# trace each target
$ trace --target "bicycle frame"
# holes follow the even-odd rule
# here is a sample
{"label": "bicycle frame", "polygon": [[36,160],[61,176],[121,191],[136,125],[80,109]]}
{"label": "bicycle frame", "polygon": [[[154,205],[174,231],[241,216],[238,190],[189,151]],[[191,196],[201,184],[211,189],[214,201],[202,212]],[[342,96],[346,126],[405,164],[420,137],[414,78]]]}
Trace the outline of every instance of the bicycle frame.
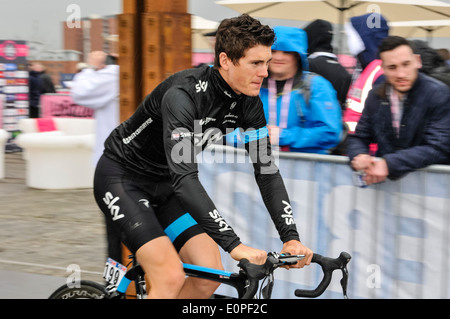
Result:
{"label": "bicycle frame", "polygon": [[[273,253],[269,253],[265,264],[261,265],[251,264],[247,259],[242,259],[238,265],[240,269],[238,273],[229,272],[221,270],[188,264],[183,264],[184,270],[187,276],[195,277],[214,281],[234,287],[238,294],[239,299],[253,298],[257,291],[260,280],[266,277],[273,279],[273,271],[280,266],[293,264],[297,261],[287,261],[294,256]],[[325,257],[318,254],[313,255],[312,262],[318,264],[322,267],[323,275],[322,280],[316,288],[312,290],[296,289],[294,294],[298,297],[303,297],[314,298],[320,296],[326,289],[331,281],[334,270],[341,270],[343,276],[340,282],[342,287],[344,298],[347,298],[347,286],[348,276],[347,265],[351,258],[349,254],[342,251],[338,258]],[[122,296],[126,291],[130,283],[134,281],[136,285],[136,290],[142,297],[144,293],[141,282],[144,282],[144,271],[132,255],[133,261],[133,267],[127,271],[116,289],[108,290],[108,294],[115,292]],[[271,298],[271,287],[268,287],[262,295],[266,298]],[[112,294],[112,298],[117,297],[117,294]]]}
{"label": "bicycle frame", "polygon": [[235,288],[238,294],[238,297],[240,298],[244,295],[246,282],[246,276],[242,272],[236,273],[219,270],[210,268],[193,265],[189,264],[183,264],[184,270],[188,276],[194,277],[211,280],[217,282],[231,286]]}
{"label": "bicycle frame", "polygon": [[[230,272],[188,264],[182,264],[187,276],[210,280],[236,288],[239,299],[253,299],[259,291],[260,296],[265,299],[270,299],[274,282],[274,270],[280,267],[292,265],[305,256],[301,255],[279,254],[271,251],[267,256],[266,262],[261,265],[251,263],[246,259],[241,259],[238,264],[239,272]],[[147,290],[144,272],[134,256],[130,256],[132,267],[121,274],[122,269],[127,268],[115,262],[111,264],[108,258],[104,274],[107,281],[112,280],[113,284],[107,285],[88,280],[80,281],[80,286],[70,287],[66,284],[58,288],[50,295],[49,299],[78,299],[82,298],[99,299],[123,299],[131,282],[135,282],[137,298],[143,298]],[[341,270],[342,274],[341,284],[344,298],[347,298],[346,290],[348,279],[347,265],[352,257],[344,251],[336,258],[325,257],[315,253],[311,261],[321,266],[324,277],[316,288],[311,290],[299,289],[294,290],[295,296],[313,298],[320,296],[330,284],[334,270]],[[234,299],[234,297],[223,296],[214,294],[213,299]],[[109,271],[117,267],[119,272]],[[265,287],[260,287],[260,283],[266,283]],[[114,276],[107,279],[107,273]],[[121,278],[117,285],[116,280]]]}
{"label": "bicycle frame", "polygon": [[[205,267],[183,263],[184,270],[187,276],[206,279],[231,286],[236,289],[239,299],[245,294],[246,276],[241,272],[237,273]],[[142,296],[143,294],[141,282],[143,280],[144,272],[140,265],[133,260],[133,267],[129,269],[117,287],[117,292],[124,295],[132,281],[136,286],[136,291],[138,295]]]}

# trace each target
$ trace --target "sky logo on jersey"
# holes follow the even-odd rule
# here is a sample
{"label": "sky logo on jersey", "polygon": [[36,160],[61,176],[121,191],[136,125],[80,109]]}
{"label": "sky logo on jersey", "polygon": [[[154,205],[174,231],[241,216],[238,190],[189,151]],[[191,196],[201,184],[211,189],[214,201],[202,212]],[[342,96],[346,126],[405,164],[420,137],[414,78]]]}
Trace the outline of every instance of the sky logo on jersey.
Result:
{"label": "sky logo on jersey", "polygon": [[114,197],[111,192],[106,192],[104,197],[103,200],[107,206],[110,211],[112,218],[113,221],[115,221],[124,217],[126,215],[118,213],[120,212],[120,208],[118,205],[114,205],[119,199],[119,197]]}
{"label": "sky logo on jersey", "polygon": [[285,205],[284,210],[285,214],[282,214],[281,217],[285,219],[285,221],[286,225],[290,225],[295,224],[295,221],[294,221],[292,208],[289,202],[288,202],[284,200],[281,202]]}
{"label": "sky logo on jersey", "polygon": [[206,92],[206,90],[208,86],[208,81],[202,81],[200,79],[198,85],[197,83],[195,87],[196,89],[196,93],[199,93],[201,91]]}
{"label": "sky logo on jersey", "polygon": [[221,232],[227,231],[231,231],[232,229],[225,221],[224,219],[217,210],[217,209],[212,210],[214,211],[209,212],[209,215],[213,218],[215,222],[219,224],[220,229],[218,230]]}

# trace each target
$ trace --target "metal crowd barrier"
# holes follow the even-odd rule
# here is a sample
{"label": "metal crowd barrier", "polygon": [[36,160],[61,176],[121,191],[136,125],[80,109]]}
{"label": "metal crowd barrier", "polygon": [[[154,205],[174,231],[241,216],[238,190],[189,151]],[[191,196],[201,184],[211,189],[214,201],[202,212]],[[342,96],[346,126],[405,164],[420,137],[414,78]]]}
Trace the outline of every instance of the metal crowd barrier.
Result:
{"label": "metal crowd barrier", "polygon": [[[302,242],[316,252],[335,257],[343,250],[353,255],[349,267],[350,276],[348,292],[350,298],[449,298],[449,271],[450,181],[450,166],[436,165],[411,173],[399,180],[386,182],[365,188],[354,186],[347,157],[297,153],[276,153],[277,161],[287,189]],[[281,250],[281,242],[264,205],[255,181],[251,163],[243,150],[227,147],[216,147],[204,151],[199,159],[199,177],[223,217],[228,221],[245,244],[269,251]],[[303,270],[278,271],[273,297],[278,298],[294,298],[292,291],[298,287],[312,288],[320,278],[320,270],[312,266]],[[340,298],[343,296],[337,279],[323,298]],[[236,264],[223,254],[226,269],[233,268]]]}

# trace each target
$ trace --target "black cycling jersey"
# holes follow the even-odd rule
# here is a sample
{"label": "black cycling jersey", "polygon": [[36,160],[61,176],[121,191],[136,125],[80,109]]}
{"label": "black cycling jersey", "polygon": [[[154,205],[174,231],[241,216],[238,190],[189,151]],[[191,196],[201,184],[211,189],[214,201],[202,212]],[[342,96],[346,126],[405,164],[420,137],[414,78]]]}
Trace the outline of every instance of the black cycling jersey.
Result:
{"label": "black cycling jersey", "polygon": [[236,94],[221,76],[218,70],[208,66],[178,72],[161,83],[152,93],[147,96],[132,116],[116,128],[105,142],[105,155],[131,170],[145,175],[171,178],[175,193],[184,207],[210,236],[225,250],[229,252],[239,244],[240,240],[231,227],[220,214],[198,179],[198,171],[195,155],[202,150],[210,143],[239,127],[243,130],[246,141],[246,148],[252,160],[255,170],[255,177],[265,203],[283,242],[293,239],[299,239],[285,187],[272,156],[262,103],[259,98]]}

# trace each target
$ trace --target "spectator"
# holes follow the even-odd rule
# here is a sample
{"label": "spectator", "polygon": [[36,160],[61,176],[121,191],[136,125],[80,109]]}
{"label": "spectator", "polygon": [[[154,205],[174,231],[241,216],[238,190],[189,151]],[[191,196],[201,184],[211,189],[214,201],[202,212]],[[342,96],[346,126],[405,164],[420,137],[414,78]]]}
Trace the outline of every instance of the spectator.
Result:
{"label": "spectator", "polygon": [[42,80],[42,89],[41,94],[52,93],[56,93],[55,87],[51,78],[46,72],[45,67],[40,63],[34,63],[33,65],[33,69],[37,72]]}
{"label": "spectator", "polygon": [[443,82],[448,86],[450,86],[450,66],[447,65],[441,55],[434,49],[428,46],[427,42],[420,40],[413,40],[414,52],[420,55],[422,63],[422,67],[420,71]]}
{"label": "spectator", "polygon": [[33,64],[30,64],[29,67],[29,115],[30,118],[40,118],[40,97],[42,93],[43,89],[43,82],[40,76],[39,72],[34,69]]}
{"label": "spectator", "polygon": [[441,56],[449,68],[450,66],[450,54],[449,50],[445,48],[440,48],[442,49],[437,49],[437,53]]}
{"label": "spectator", "polygon": [[349,23],[345,25],[348,41],[349,50],[357,59],[358,65],[353,77],[354,81],[349,90],[346,109],[344,113],[344,121],[348,128],[348,132],[352,134],[364,108],[364,103],[367,96],[373,85],[383,81],[383,70],[381,67],[381,61],[378,56],[378,48],[382,40],[388,36],[389,30],[386,19],[382,15],[375,13],[368,14],[351,18]]}
{"label": "spectator", "polygon": [[[259,94],[263,104],[266,119],[270,133],[270,141],[273,146],[279,146],[280,150],[285,151],[316,153],[327,153],[340,142],[342,130],[342,112],[335,91],[330,82],[321,76],[307,71],[308,66],[307,51],[307,39],[306,32],[299,28],[279,26],[274,28],[276,40],[272,48],[272,60],[269,65],[269,77],[264,80]],[[236,131],[227,136],[227,143],[239,144],[239,136]]]}
{"label": "spectator", "polygon": [[330,81],[337,93],[338,99],[341,105],[342,110],[344,111],[347,94],[351,83],[352,77],[342,65],[338,61],[338,57],[333,52],[332,42],[333,36],[333,31],[331,23],[325,20],[317,19],[304,28],[307,34],[308,40],[308,53],[309,71],[320,75]]}
{"label": "spectator", "polygon": [[272,60],[269,66],[269,77],[264,80],[260,93],[264,108],[266,119],[269,125],[272,145],[279,145],[284,150],[313,153],[326,153],[340,142],[342,130],[342,115],[335,91],[330,82],[321,76],[308,72],[307,45],[307,39],[306,32],[298,28],[279,26],[274,28],[276,40],[272,48]]}
{"label": "spectator", "polygon": [[103,152],[103,146],[104,142],[111,132],[119,123],[119,66],[115,64],[107,64],[108,55],[100,51],[95,51],[89,54],[88,60],[89,68],[85,68],[80,72],[76,74],[71,84],[71,94],[75,103],[94,109],[94,117],[96,120],[96,143],[93,161],[95,165]]}
{"label": "spectator", "polygon": [[[364,180],[368,184],[383,182],[388,178],[397,179],[412,171],[434,164],[450,164],[450,89],[444,84],[420,72],[421,64],[420,56],[414,54],[412,46],[408,41],[400,37],[392,36],[385,39],[380,45],[380,55],[385,76],[385,81],[373,88],[366,100],[364,109],[354,135],[350,135],[348,141],[348,151],[352,169],[365,173]],[[378,143],[377,158],[369,156],[369,145],[372,141]]]}
{"label": "spectator", "polygon": [[35,62],[29,64],[29,118],[40,118],[40,95],[48,93],[55,93],[56,91],[53,83],[50,76],[45,72],[45,68],[42,64]]}

